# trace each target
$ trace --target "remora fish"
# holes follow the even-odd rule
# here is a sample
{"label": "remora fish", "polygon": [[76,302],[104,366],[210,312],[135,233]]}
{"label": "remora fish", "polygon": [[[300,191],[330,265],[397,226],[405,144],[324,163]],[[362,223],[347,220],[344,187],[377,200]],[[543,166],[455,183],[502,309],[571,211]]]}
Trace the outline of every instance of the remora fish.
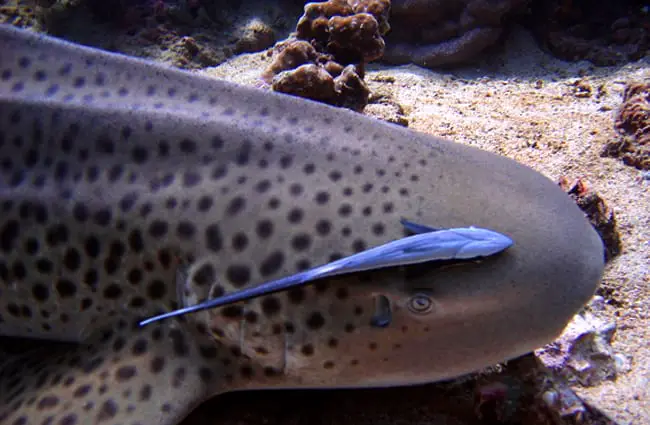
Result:
{"label": "remora fish", "polygon": [[[295,289],[323,278],[358,272],[444,260],[465,260],[481,258],[496,254],[510,247],[513,242],[508,237],[492,231],[475,227],[451,229],[436,229],[401,219],[403,226],[418,234],[396,240],[295,274],[246,288],[212,299],[140,321],[141,326],[163,319],[223,306],[277,292]],[[182,282],[178,285],[182,286],[186,283]],[[182,278],[189,279],[189,275]]]}
{"label": "remora fish", "polygon": [[[603,270],[603,243],[575,204],[551,181],[531,169],[506,158],[306,100],[240,86],[2,26],[0,36],[0,335],[78,342],[62,352],[35,352],[0,363],[0,422],[11,424],[177,424],[201,401],[216,394],[244,388],[300,388],[388,386],[429,382],[461,375],[525,353],[551,341],[594,293]],[[193,271],[181,297],[194,303],[289,274],[401,238],[401,229],[393,224],[402,216],[436,228],[478,226],[504,234],[516,242],[509,250],[478,263],[452,267],[403,267],[339,276],[305,287],[139,328],[140,319],[178,307],[177,274],[189,265]],[[377,311],[390,318],[389,326],[375,327]]]}

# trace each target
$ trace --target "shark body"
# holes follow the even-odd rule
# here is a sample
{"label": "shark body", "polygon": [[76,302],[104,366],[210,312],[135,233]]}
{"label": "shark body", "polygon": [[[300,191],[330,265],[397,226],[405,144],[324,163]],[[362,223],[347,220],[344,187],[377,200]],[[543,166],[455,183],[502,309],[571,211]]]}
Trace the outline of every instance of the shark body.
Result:
{"label": "shark body", "polygon": [[[604,267],[602,242],[577,206],[554,183],[528,167],[496,155],[306,100],[223,82],[5,26],[0,29],[0,335],[70,342],[62,349],[0,358],[0,424],[177,424],[197,405],[214,394],[243,389],[393,386],[430,382],[458,376],[524,354],[552,340],[595,291]],[[143,318],[302,271],[402,237],[401,216],[435,228],[478,226],[503,233],[515,244],[498,256],[456,266],[430,264],[376,270],[333,277],[299,288],[140,327]]]}

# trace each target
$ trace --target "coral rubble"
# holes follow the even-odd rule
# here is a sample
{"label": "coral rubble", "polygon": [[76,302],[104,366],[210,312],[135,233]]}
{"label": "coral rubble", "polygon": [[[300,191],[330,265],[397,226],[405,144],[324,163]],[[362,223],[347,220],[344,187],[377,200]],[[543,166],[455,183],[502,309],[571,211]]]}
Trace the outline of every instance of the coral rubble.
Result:
{"label": "coral rubble", "polygon": [[364,65],[383,56],[385,45],[382,35],[389,31],[388,18],[390,7],[390,0],[330,0],[325,2],[305,4],[304,13],[298,22],[295,33],[289,39],[277,44],[274,49],[274,60],[261,76],[274,90],[360,111],[367,105],[370,92],[364,81]]}

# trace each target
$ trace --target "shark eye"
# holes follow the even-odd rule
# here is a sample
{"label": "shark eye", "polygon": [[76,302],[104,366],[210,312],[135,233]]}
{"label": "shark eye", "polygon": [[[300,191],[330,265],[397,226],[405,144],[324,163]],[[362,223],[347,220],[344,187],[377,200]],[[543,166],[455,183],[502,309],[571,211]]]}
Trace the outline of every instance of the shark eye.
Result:
{"label": "shark eye", "polygon": [[433,307],[433,303],[432,299],[428,296],[419,292],[409,299],[408,306],[409,310],[417,314],[425,314],[429,312]]}

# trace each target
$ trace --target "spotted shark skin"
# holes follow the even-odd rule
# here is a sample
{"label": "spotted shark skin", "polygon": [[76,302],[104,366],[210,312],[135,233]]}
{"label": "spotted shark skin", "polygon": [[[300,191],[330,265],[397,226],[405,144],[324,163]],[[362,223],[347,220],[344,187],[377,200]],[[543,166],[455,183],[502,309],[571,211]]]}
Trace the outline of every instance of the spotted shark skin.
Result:
{"label": "spotted shark skin", "polygon": [[[595,292],[604,267],[602,242],[576,205],[551,181],[528,167],[499,156],[310,101],[232,84],[65,42],[5,26],[0,26],[0,336],[68,342],[60,347],[0,357],[0,424],[177,424],[202,401],[217,394],[241,389],[397,386],[436,381],[457,376],[524,354],[552,340]],[[304,270],[402,237],[401,216],[434,228],[478,226],[505,234],[516,243],[499,255],[459,266],[430,264],[379,270],[325,279],[308,286],[141,327],[137,324],[143,318]],[[372,326],[378,302],[392,313],[387,327]]]}

